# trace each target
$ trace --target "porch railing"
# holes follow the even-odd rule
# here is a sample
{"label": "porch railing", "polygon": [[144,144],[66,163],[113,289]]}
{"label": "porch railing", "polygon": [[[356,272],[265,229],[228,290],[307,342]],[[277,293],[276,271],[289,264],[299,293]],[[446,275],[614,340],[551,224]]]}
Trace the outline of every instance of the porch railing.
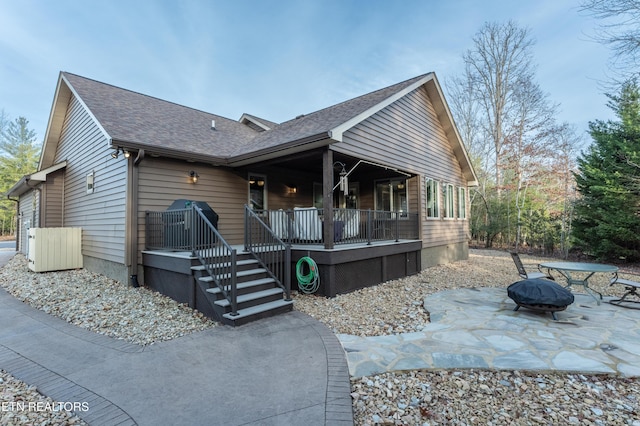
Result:
{"label": "porch railing", "polygon": [[226,242],[198,206],[194,204],[190,208],[160,212],[146,212],[146,248],[152,250],[174,250],[191,251],[193,255],[197,257],[207,272],[212,278],[215,285],[229,302],[231,307],[231,315],[237,315],[237,251]]}
{"label": "porch railing", "polygon": [[258,215],[245,205],[245,230],[244,235],[245,241],[244,246],[246,251],[250,253],[285,292],[286,300],[291,300],[291,249],[290,245],[282,241]]}
{"label": "porch railing", "polygon": [[[404,212],[333,208],[334,226],[334,244],[371,244],[377,241],[398,241],[402,239],[414,240],[419,238],[419,229],[418,215]],[[323,244],[324,209],[312,208],[296,208],[291,210],[274,210],[258,211],[254,213],[261,217],[279,239],[291,244]]]}

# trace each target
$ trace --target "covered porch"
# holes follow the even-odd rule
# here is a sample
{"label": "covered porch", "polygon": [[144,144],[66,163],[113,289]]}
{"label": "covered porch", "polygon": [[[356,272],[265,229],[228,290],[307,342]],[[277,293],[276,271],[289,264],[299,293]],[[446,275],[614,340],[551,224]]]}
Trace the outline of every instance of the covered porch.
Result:
{"label": "covered porch", "polygon": [[[318,293],[329,297],[416,273],[421,270],[420,207],[419,177],[386,165],[334,152],[326,146],[235,168],[234,173],[246,179],[247,196],[241,240],[233,236],[239,234],[222,219],[218,231],[233,247],[243,247],[238,252],[252,253],[257,258],[264,258],[263,264],[274,264],[263,253],[290,250],[290,256],[281,255],[279,262],[285,258],[280,274],[283,287],[288,287],[286,276],[292,277],[290,287],[296,290],[297,284],[295,270],[297,261],[304,256],[311,257],[317,263],[321,283]],[[167,222],[176,223],[176,219],[163,216],[169,212],[148,212],[145,238],[147,251],[190,250],[188,246],[171,246],[168,242],[186,240],[181,236],[162,235],[172,228],[162,225]]]}
{"label": "covered porch", "polygon": [[[418,175],[378,162],[337,151],[336,144],[263,161],[243,168],[249,187],[248,207],[278,238],[291,246],[292,288],[296,288],[295,263],[303,256],[311,257],[318,265],[320,280],[319,293],[330,297],[417,273],[422,269],[421,258],[420,179]],[[251,241],[265,239],[254,220],[245,217],[245,247],[251,246]]]}
{"label": "covered porch", "polygon": [[405,239],[420,240],[420,188],[418,175],[383,164],[339,153],[326,147],[277,158],[244,167],[249,189],[247,206],[265,221],[278,237],[295,245],[320,245],[325,249],[331,249],[337,246],[353,244],[371,245],[375,241],[399,241]]}

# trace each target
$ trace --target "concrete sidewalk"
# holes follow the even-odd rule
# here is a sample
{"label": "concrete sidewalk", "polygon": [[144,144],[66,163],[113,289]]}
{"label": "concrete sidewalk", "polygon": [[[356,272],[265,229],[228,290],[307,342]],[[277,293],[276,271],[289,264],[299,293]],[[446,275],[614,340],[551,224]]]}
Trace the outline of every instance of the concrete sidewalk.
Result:
{"label": "concrete sidewalk", "polygon": [[[345,425],[353,424],[348,367],[342,347],[332,332],[319,322],[299,312],[293,312],[235,328],[222,326],[146,347],[131,344],[82,329],[24,304],[0,288],[0,368],[27,384],[35,385],[40,392],[58,402],[87,403],[88,411],[78,410],[77,414],[91,425]],[[0,265],[4,265],[14,253],[1,251]]]}

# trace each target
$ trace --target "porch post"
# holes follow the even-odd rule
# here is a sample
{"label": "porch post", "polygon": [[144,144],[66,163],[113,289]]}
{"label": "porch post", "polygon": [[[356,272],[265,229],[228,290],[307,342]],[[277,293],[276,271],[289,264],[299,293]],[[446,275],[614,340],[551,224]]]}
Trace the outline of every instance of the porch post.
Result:
{"label": "porch post", "polygon": [[333,151],[327,147],[323,153],[323,214],[324,220],[323,233],[324,245],[325,249],[334,249],[334,228],[333,205]]}

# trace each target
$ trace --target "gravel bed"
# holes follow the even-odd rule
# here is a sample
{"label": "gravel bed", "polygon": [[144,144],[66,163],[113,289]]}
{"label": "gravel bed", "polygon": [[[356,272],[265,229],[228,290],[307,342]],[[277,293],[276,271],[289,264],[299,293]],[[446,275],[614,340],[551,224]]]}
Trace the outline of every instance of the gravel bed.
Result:
{"label": "gravel bed", "polygon": [[83,426],[87,425],[83,420],[66,410],[50,398],[45,397],[40,394],[35,387],[27,385],[0,369],[0,425],[58,425],[63,426],[72,425]]}
{"label": "gravel bed", "polygon": [[[416,371],[391,373],[352,379],[351,384],[355,425],[533,425],[542,424],[565,425],[625,425],[640,426],[640,380],[610,376],[587,376],[556,372],[547,374],[507,371],[460,370],[456,371]],[[419,330],[429,321],[429,313],[423,309],[423,300],[426,295],[452,288],[481,287],[504,287],[520,279],[509,253],[489,250],[470,250],[469,260],[429,268],[416,275],[360,290],[331,299],[313,295],[295,294],[295,308],[312,316],[325,324],[336,333],[364,336],[388,335]],[[622,286],[609,287],[608,277],[601,274],[590,279],[590,286],[606,295],[622,296]],[[553,259],[520,255],[524,264],[532,265]],[[559,283],[564,284],[563,277],[556,277]]]}
{"label": "gravel bed", "polygon": [[355,425],[581,425],[640,425],[639,389],[637,380],[601,376],[590,376],[571,374],[541,374],[513,371],[488,371],[469,370],[465,371],[413,371],[400,374],[386,374],[352,380],[352,393]]}
{"label": "gravel bed", "polygon": [[190,308],[158,293],[145,288],[133,288],[98,274],[92,273],[85,269],[43,273],[29,271],[25,257],[18,253],[4,268],[0,269],[0,284],[15,297],[43,311],[61,318],[68,322],[95,332],[142,345],[150,345],[156,342],[170,340],[181,336],[212,327],[218,324],[197,311]]}
{"label": "gravel bed", "polygon": [[[458,371],[413,371],[353,379],[351,383],[355,425],[474,425],[551,424],[572,425],[625,425],[640,426],[640,382],[636,379],[556,373],[542,374],[513,371],[462,370]],[[38,274],[28,270],[24,256],[18,254],[0,272],[0,284],[18,298],[42,310],[93,331],[143,345],[147,345],[217,325],[196,311],[154,292],[143,288],[132,288],[84,270]],[[295,308],[320,320],[337,333],[371,336],[416,331],[429,322],[429,315],[422,306],[425,295],[446,289],[468,287],[505,287],[519,278],[508,252],[471,250],[469,260],[433,267],[412,276],[330,299],[312,295],[295,294]],[[0,424],[82,424],[80,419],[57,412],[39,412],[33,413],[0,412]],[[36,401],[42,398],[37,392],[0,371],[0,401]],[[605,276],[591,281],[592,287],[606,295],[619,295],[623,289],[609,287]],[[551,260],[521,255],[525,264]],[[28,418],[15,417],[26,414],[37,416]]]}

